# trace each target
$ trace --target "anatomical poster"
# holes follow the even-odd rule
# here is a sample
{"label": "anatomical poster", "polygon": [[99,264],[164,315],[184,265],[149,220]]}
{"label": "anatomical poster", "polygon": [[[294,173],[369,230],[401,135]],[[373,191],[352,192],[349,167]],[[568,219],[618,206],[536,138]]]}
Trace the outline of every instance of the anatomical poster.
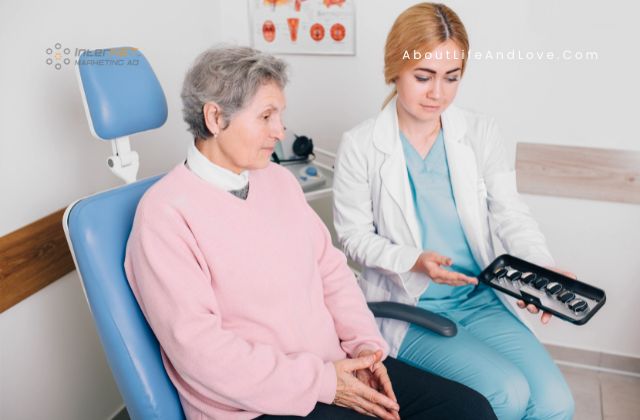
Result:
{"label": "anatomical poster", "polygon": [[250,27],[253,46],[258,49],[274,53],[295,54],[320,54],[351,55],[355,54],[355,13],[354,0],[249,0]]}

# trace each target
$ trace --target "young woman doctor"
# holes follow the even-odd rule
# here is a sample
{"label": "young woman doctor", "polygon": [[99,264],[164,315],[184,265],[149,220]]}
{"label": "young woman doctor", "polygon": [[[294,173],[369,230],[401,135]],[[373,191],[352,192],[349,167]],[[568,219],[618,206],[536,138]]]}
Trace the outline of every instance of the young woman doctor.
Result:
{"label": "young woman doctor", "polygon": [[[344,134],[338,153],[334,182],[335,226],[340,241],[348,256],[364,267],[359,283],[369,301],[394,301],[416,305],[449,318],[457,324],[459,334],[452,338],[443,337],[419,327],[394,320],[378,320],[381,332],[390,345],[392,355],[415,366],[467,385],[485,395],[500,419],[572,419],[575,403],[560,371],[520,315],[525,305],[478,283],[474,277],[496,257],[492,234],[498,237],[507,252],[537,264],[550,267],[554,264],[542,234],[516,190],[514,170],[508,161],[495,120],[452,106],[464,70],[469,43],[463,23],[452,10],[442,4],[422,3],[409,8],[398,17],[388,35],[385,48],[385,81],[395,87],[379,115],[362,123]],[[551,315],[543,312],[541,322],[547,323]],[[529,306],[528,311],[538,313],[537,307]]]}

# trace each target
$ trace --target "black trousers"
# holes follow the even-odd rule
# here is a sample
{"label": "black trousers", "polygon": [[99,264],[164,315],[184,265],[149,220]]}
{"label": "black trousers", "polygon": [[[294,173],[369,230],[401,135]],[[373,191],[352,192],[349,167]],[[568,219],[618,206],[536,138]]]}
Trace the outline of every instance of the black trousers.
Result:
{"label": "black trousers", "polygon": [[[496,416],[488,402],[481,394],[464,385],[443,378],[411,366],[392,358],[388,357],[384,362],[391,380],[400,408],[400,419],[459,420],[496,420]],[[353,410],[337,406],[318,403],[312,412],[304,418],[309,419],[352,420],[370,420],[371,418]],[[303,418],[298,416],[279,416],[263,415],[258,419],[278,419],[282,420]]]}

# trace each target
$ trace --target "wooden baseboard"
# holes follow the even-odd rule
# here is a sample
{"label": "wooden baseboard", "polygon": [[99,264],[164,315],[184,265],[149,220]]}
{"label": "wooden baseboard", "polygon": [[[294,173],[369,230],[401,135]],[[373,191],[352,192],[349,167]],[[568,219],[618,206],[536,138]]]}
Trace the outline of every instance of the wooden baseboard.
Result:
{"label": "wooden baseboard", "polygon": [[544,344],[551,355],[553,359],[560,363],[566,362],[569,364],[587,367],[596,370],[613,371],[635,376],[640,376],[640,358],[628,356],[624,356],[608,353],[573,348],[550,344]]}

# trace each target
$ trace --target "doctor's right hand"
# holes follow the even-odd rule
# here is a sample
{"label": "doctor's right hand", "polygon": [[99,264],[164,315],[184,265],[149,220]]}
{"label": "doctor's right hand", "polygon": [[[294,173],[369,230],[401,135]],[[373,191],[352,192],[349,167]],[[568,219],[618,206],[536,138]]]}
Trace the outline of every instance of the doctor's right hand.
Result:
{"label": "doctor's right hand", "polygon": [[453,262],[451,258],[439,254],[435,252],[425,251],[419,256],[411,270],[411,271],[423,273],[430,277],[433,282],[455,286],[463,286],[469,284],[477,285],[478,281],[476,278],[470,277],[458,272],[448,270],[442,267],[445,266],[451,266]]}
{"label": "doctor's right hand", "polygon": [[378,391],[364,384],[355,376],[356,372],[362,369],[369,369],[378,361],[381,354],[372,354],[352,359],[346,359],[333,362],[336,371],[337,379],[336,397],[332,404],[352,409],[364,415],[376,417],[386,420],[399,420],[399,405],[389,397]]}

